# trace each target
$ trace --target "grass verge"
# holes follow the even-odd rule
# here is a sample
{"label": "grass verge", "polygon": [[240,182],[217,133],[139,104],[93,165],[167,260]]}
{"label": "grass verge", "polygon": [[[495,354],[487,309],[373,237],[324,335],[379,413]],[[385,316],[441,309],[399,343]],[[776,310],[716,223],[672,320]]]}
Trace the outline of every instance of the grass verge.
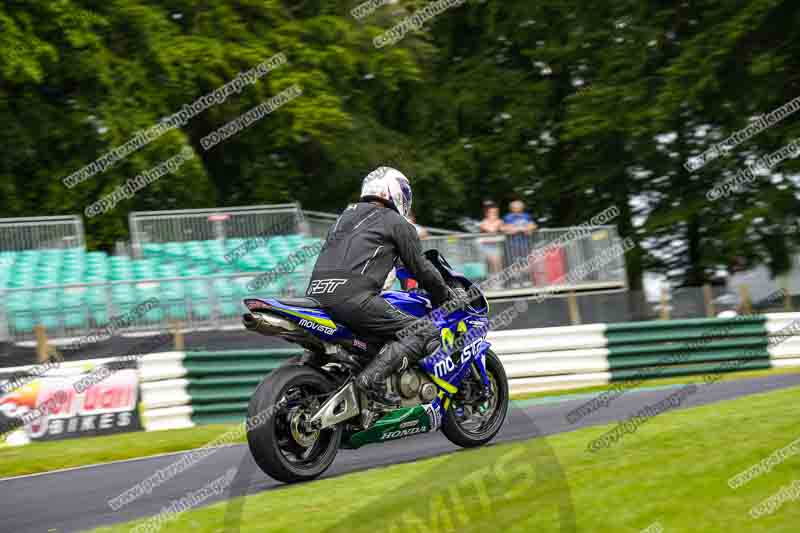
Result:
{"label": "grass verge", "polygon": [[140,432],[43,442],[33,442],[25,446],[0,448],[0,478],[44,472],[54,470],[180,451],[201,447],[236,426],[230,425],[209,425],[192,428],[152,432],[145,435]]}
{"label": "grass verge", "polygon": [[[0,478],[36,473],[113,461],[138,458],[165,453],[194,449],[205,445],[236,426],[219,424],[185,429],[160,431],[148,433],[145,439],[140,432],[47,442],[34,442],[26,446],[0,448]],[[600,386],[566,390],[516,395],[512,398],[516,400],[605,391],[609,386]],[[791,373],[800,373],[800,369],[777,369],[775,370],[740,372],[725,375],[722,381]],[[702,381],[700,376],[683,377],[648,380],[640,387],[646,387],[697,382]]]}
{"label": "grass verge", "polygon": [[[240,531],[296,532],[371,531],[484,532],[525,531],[560,532],[560,519],[570,514],[563,504],[567,486],[577,530],[598,533],[640,531],[658,522],[665,531],[794,533],[800,520],[800,502],[785,502],[774,514],[754,520],[748,515],[750,509],[799,477],[800,456],[793,457],[734,491],[726,481],[799,437],[794,407],[800,400],[800,387],[740,398],[736,400],[658,415],[612,446],[597,453],[587,452],[587,443],[614,426],[588,428],[546,438],[561,467],[537,468],[533,473],[525,468],[538,458],[514,455],[513,449],[542,439],[459,452],[415,463],[386,467],[245,497]],[[183,513],[165,525],[165,531],[224,531],[225,502]],[[112,533],[129,531],[133,523],[95,530]],[[493,472],[491,482],[477,483],[476,472]]]}

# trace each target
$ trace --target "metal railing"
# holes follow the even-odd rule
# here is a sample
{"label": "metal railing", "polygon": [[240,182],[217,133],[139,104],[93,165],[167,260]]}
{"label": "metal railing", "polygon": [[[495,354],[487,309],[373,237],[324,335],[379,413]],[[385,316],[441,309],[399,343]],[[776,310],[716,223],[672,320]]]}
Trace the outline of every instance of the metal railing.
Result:
{"label": "metal railing", "polygon": [[[256,272],[225,273],[169,278],[112,281],[0,289],[0,336],[17,342],[34,339],[34,326],[42,324],[52,338],[79,337],[102,328],[114,317],[122,315],[150,298],[158,299],[158,305],[123,331],[142,331],[163,330],[178,321],[187,329],[216,329],[239,326],[242,308],[241,299],[250,295],[273,297],[297,296],[304,293],[313,265],[313,258],[289,273],[283,274],[254,294],[245,287],[260,274]],[[516,279],[508,279],[489,287],[489,295],[495,297],[533,295],[555,285],[561,290],[604,289],[624,289],[626,285],[623,257],[579,279],[569,279],[569,273],[586,261],[617,244],[619,240],[615,226],[605,226],[592,229],[551,247],[545,255],[539,252],[563,237],[570,229],[547,229],[515,240],[513,236],[478,234],[433,235],[422,241],[424,249],[438,248],[453,266],[475,281],[481,281],[517,262],[527,262],[527,266]],[[306,216],[304,232],[318,235],[327,232],[326,217]]]}
{"label": "metal railing", "polygon": [[[245,292],[247,285],[258,277],[257,272],[140,280],[123,280],[0,290],[3,301],[0,305],[0,332],[7,331],[6,337],[16,343],[35,339],[35,326],[43,325],[51,338],[79,338],[100,331],[111,323],[114,318],[121,317],[152,298],[158,301],[154,307],[114,334],[166,330],[176,323],[189,330],[219,329],[241,325],[241,315],[247,310],[242,307],[241,300],[252,293]],[[266,297],[289,297],[303,294],[310,274],[303,268],[291,273],[260,289],[256,294]],[[27,299],[33,304],[24,311],[9,309],[8,301]],[[76,298],[75,303],[69,303],[69,296]]]}
{"label": "metal railing", "polygon": [[79,215],[67,215],[65,216],[39,217],[7,218],[0,219],[0,251],[17,251],[46,249],[85,248],[84,231],[82,219]]}
{"label": "metal railing", "polygon": [[562,285],[564,289],[599,288],[625,288],[627,284],[624,256],[614,257],[600,268],[591,270],[578,278],[571,275],[580,266],[608,251],[621,242],[615,226],[598,226],[579,233],[574,232],[573,228],[541,229],[529,235],[479,234],[463,234],[443,236],[432,236],[422,241],[424,249],[438,249],[456,268],[461,267],[471,279],[483,280],[498,274],[515,263],[527,263],[527,267],[521,270],[520,274],[510,279],[503,279],[491,284],[490,290],[494,296],[501,296],[504,291],[516,295],[534,294],[544,288]]}
{"label": "metal railing", "polygon": [[287,204],[188,210],[135,212],[129,214],[129,223],[134,257],[142,257],[142,246],[147,243],[157,243],[218,240],[297,233],[303,233],[303,213],[298,203]]}

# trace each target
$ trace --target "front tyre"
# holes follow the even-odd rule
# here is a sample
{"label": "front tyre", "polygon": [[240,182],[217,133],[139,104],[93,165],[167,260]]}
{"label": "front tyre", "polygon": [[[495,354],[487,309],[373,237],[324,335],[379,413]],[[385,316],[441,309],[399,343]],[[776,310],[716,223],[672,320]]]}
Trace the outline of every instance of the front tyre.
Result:
{"label": "front tyre", "polygon": [[490,390],[488,396],[484,393],[482,383],[474,376],[465,378],[461,389],[453,398],[442,426],[442,432],[454,444],[466,448],[484,445],[496,436],[501,428],[507,413],[509,401],[508,381],[502,364],[497,356],[489,349],[485,357],[485,364],[490,383]]}
{"label": "front tyre", "polygon": [[253,394],[248,407],[248,426],[247,439],[252,456],[260,468],[269,476],[279,481],[290,483],[312,480],[326,471],[336,456],[341,439],[343,429],[339,426],[322,430],[313,431],[305,425],[314,413],[335,390],[335,385],[317,370],[304,365],[292,365],[278,368],[264,379]]}

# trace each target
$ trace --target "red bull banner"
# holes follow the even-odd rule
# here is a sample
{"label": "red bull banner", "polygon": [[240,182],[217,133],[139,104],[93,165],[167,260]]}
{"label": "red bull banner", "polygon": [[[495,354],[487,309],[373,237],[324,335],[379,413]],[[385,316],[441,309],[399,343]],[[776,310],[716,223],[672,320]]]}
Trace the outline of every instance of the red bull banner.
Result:
{"label": "red bull banner", "polygon": [[123,369],[115,371],[100,381],[89,384],[79,376],[61,377],[41,377],[5,395],[0,398],[0,418],[23,425],[29,438],[35,440],[50,440],[75,437],[100,435],[138,430],[142,429],[137,407],[139,393],[138,376],[135,369]]}

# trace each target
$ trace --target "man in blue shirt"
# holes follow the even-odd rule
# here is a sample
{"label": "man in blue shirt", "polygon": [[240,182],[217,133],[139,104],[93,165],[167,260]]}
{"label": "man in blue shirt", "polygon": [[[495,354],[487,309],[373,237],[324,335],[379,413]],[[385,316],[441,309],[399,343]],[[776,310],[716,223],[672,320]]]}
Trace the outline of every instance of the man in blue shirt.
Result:
{"label": "man in blue shirt", "polygon": [[503,223],[502,231],[509,236],[508,242],[510,261],[512,263],[525,259],[531,251],[531,244],[530,235],[537,229],[537,225],[533,221],[529,213],[525,212],[525,204],[519,200],[514,200],[509,205],[511,212],[505,215],[503,219]]}

